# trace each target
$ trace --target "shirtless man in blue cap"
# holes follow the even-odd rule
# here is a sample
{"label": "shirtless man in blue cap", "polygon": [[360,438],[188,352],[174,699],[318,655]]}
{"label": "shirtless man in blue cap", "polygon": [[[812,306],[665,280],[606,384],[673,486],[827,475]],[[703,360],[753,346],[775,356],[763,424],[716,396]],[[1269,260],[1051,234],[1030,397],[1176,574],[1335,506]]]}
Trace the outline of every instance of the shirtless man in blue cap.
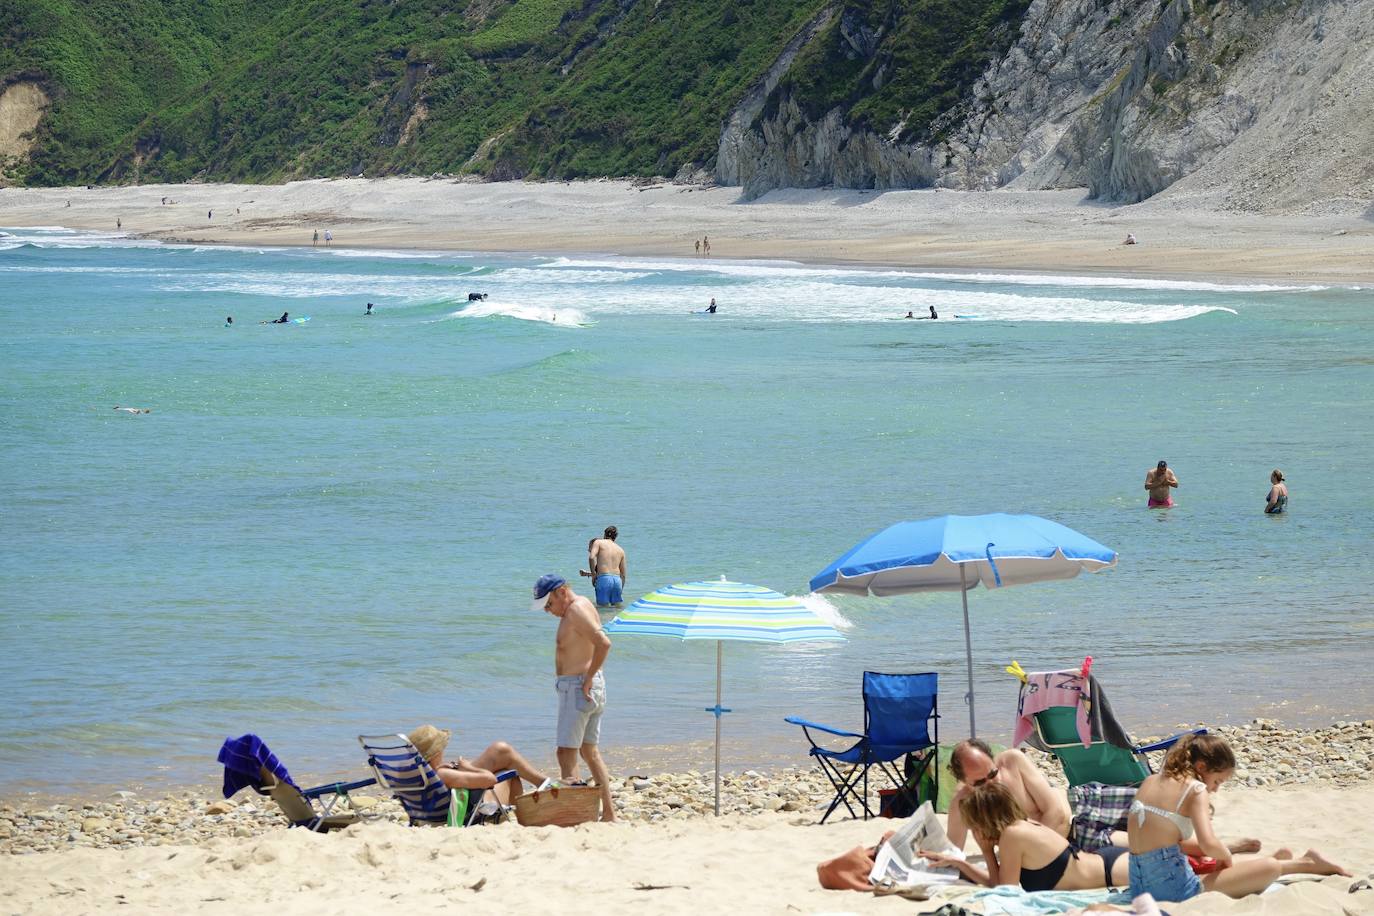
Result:
{"label": "shirtless man in blue cap", "polygon": [[615,815],[608,772],[598,749],[600,724],[606,703],[606,688],[602,669],[611,648],[611,641],[601,628],[600,618],[591,601],[575,593],[564,577],[546,573],[538,579],[533,590],[533,609],[542,610],[559,619],[556,641],[556,688],[559,699],[557,755],[562,781],[566,784],[577,780],[579,752],[601,790],[601,821],[614,821]]}

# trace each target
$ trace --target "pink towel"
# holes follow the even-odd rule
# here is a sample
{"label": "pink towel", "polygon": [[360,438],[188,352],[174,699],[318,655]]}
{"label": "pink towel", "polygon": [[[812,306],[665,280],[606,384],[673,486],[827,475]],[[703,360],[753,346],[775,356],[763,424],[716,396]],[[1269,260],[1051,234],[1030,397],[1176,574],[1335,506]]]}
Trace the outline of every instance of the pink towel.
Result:
{"label": "pink towel", "polygon": [[1076,708],[1076,729],[1084,747],[1088,747],[1092,744],[1088,712],[1089,698],[1087,681],[1076,671],[1054,672],[1028,674],[1020,693],[1012,746],[1019,746],[1034,730],[1032,717],[1037,713],[1053,707],[1065,706]]}

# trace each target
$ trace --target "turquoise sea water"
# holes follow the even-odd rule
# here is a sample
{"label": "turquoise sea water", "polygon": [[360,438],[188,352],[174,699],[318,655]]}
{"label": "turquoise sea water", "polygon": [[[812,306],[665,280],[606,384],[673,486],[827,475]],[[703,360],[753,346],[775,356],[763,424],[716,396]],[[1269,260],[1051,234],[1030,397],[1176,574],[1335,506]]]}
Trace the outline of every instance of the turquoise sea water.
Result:
{"label": "turquoise sea water", "polygon": [[[1371,290],[822,268],[792,264],[164,246],[65,230],[10,229],[0,240],[3,317],[0,614],[7,660],[0,678],[0,791],[131,781],[214,782],[216,749],[225,736],[255,730],[296,770],[340,775],[361,769],[355,736],[434,722],[456,728],[461,753],[500,736],[553,756],[552,618],[528,611],[529,584],[549,569],[575,577],[588,539],[615,523],[630,557],[629,597],[665,583],[723,575],[802,595],[811,576],[858,540],[896,520],[1002,510],[1042,513],[1119,550],[1118,568],[1067,582],[970,594],[981,729],[1008,736],[1016,684],[1000,670],[1014,657],[1031,671],[1075,665],[1090,652],[1119,715],[1138,732],[1267,715],[1302,724],[1371,716],[1374,705],[1374,474],[1374,294]],[[726,646],[727,767],[803,760],[803,743],[780,719],[794,712],[842,726],[859,725],[858,680],[863,669],[939,671],[945,735],[964,734],[962,627],[957,594],[836,600],[826,609],[849,622],[843,646]],[[612,649],[604,740],[612,770],[635,749],[710,739],[714,646],[624,637]],[[1173,511],[1144,509],[1143,475],[1164,457],[1182,480]],[[1275,465],[1290,478],[1290,514],[1265,518],[1261,504]],[[304,325],[258,325],[284,311],[313,319]],[[935,304],[942,321],[891,320]],[[714,295],[720,315],[692,317]]]}

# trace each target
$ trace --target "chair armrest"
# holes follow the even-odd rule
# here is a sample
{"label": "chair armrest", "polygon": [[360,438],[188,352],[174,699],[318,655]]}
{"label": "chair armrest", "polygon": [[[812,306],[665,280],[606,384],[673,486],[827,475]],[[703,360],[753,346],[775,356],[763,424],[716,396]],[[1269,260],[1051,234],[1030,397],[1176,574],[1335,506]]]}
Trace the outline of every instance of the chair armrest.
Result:
{"label": "chair armrest", "polygon": [[1138,746],[1133,748],[1133,752],[1138,754],[1142,753],[1168,749],[1185,736],[1194,735],[1207,734],[1206,728],[1201,728],[1178,734],[1150,745]]}
{"label": "chair armrest", "polygon": [[353,790],[375,785],[377,781],[374,777],[362,780],[346,783],[332,783],[303,790],[302,795],[307,798],[315,798],[328,793],[343,794]]}
{"label": "chair armrest", "polygon": [[806,729],[813,728],[836,736],[857,738],[861,739],[865,737],[864,735],[837,729],[805,720],[798,717],[786,717],[784,721],[790,724],[798,725]]}
{"label": "chair armrest", "polygon": [[499,771],[494,774],[498,784],[507,781],[517,778],[518,774],[516,770],[502,770],[504,771]]}

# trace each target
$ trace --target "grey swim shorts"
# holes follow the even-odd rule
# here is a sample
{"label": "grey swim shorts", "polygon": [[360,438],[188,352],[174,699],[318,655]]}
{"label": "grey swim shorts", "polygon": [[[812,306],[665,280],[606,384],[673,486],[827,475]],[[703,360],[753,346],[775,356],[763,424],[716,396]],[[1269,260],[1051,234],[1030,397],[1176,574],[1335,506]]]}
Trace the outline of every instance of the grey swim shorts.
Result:
{"label": "grey swim shorts", "polygon": [[592,698],[590,703],[582,693],[583,675],[557,676],[555,684],[559,697],[559,710],[557,732],[557,746],[561,748],[577,748],[585,744],[598,745],[601,719],[606,703],[606,690],[603,672],[598,672],[593,679]]}

